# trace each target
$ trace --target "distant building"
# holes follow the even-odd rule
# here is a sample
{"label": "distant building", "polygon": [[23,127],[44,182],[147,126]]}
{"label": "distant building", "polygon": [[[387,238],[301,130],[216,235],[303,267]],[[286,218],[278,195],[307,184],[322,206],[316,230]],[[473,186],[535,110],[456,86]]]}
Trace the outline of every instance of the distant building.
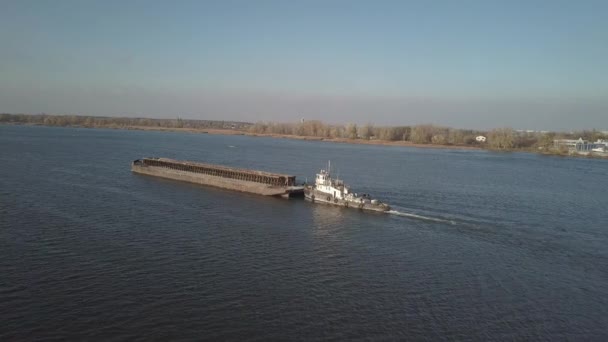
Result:
{"label": "distant building", "polygon": [[560,139],[554,140],[554,147],[557,149],[563,148],[567,148],[571,151],[582,152],[587,152],[593,150],[593,149],[604,148],[608,147],[608,141],[599,139],[595,142],[590,142],[581,138],[577,139]]}
{"label": "distant building", "polygon": [[480,136],[482,135],[478,136],[474,139],[478,142],[486,142],[487,138],[484,136]]}

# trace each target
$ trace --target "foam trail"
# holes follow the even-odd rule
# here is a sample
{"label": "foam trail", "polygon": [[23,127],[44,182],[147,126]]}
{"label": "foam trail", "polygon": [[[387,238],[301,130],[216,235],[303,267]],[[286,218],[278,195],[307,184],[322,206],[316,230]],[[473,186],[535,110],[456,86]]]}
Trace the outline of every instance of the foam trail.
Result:
{"label": "foam trail", "polygon": [[391,210],[386,213],[388,213],[394,215],[422,220],[429,221],[444,223],[447,223],[455,226],[456,222],[452,220],[450,220],[425,216],[416,214],[403,212],[395,210]]}

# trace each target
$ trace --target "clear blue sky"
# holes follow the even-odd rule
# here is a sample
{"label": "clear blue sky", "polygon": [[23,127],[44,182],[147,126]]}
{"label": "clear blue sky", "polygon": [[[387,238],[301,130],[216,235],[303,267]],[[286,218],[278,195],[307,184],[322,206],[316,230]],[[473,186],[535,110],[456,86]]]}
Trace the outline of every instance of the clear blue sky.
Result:
{"label": "clear blue sky", "polygon": [[587,128],[608,129],[608,1],[433,1],[110,1],[48,1],[0,1],[0,112],[62,113],[119,116],[174,117],[210,119],[295,121],[302,117],[337,123],[415,124],[430,123],[459,127],[486,128],[505,126],[526,129],[556,129]]}

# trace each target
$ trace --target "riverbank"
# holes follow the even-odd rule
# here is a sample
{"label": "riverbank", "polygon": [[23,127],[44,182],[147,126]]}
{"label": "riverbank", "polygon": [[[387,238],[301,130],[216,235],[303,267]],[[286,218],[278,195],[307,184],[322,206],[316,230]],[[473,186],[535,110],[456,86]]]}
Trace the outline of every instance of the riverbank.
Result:
{"label": "riverbank", "polygon": [[536,154],[545,156],[560,157],[573,157],[577,158],[600,159],[608,159],[608,153],[604,153],[606,154],[591,152],[593,153],[579,153],[561,150],[544,149],[538,148],[514,149],[516,148],[504,149],[497,149],[488,148],[484,149],[492,152],[503,153],[515,153],[515,152]]}
{"label": "riverbank", "polygon": [[487,150],[499,152],[522,152],[563,156],[564,155],[579,157],[606,158],[603,154],[580,155],[571,149],[555,149],[555,141],[562,139],[570,140],[597,141],[608,140],[608,134],[595,130],[588,130],[569,132],[521,131],[506,127],[487,130],[478,130],[446,127],[429,124],[406,126],[375,126],[371,123],[361,126],[354,124],[327,124],[317,120],[303,121],[295,123],[263,122],[253,123],[249,122],[218,120],[169,119],[87,116],[77,115],[17,114],[1,113],[0,124],[11,124],[92,128],[179,132],[197,134],[242,135],[257,137],[266,137],[339,143],[458,150]]}
{"label": "riverbank", "polygon": [[328,138],[312,136],[304,136],[281,134],[272,134],[254,133],[232,129],[205,129],[166,127],[140,126],[110,126],[92,127],[80,125],[57,126],[53,125],[30,124],[24,123],[0,123],[0,124],[13,125],[36,126],[59,127],[86,128],[114,129],[127,130],[158,131],[169,132],[176,132],[196,134],[234,135],[240,135],[256,137],[266,137],[288,139],[301,140],[318,141],[336,143],[374,145],[424,148],[441,149],[474,150],[480,150],[484,148],[475,146],[453,145],[425,144],[419,144],[406,141],[392,141],[373,139],[369,140],[361,139],[337,138]]}
{"label": "riverbank", "polygon": [[392,146],[413,147],[422,148],[445,149],[475,150],[479,150],[484,148],[473,146],[451,145],[427,144],[418,144],[407,141],[392,141],[372,139],[371,140],[359,139],[337,138],[329,138],[310,136],[302,136],[282,134],[273,134],[253,133],[239,130],[221,129],[202,129],[180,128],[153,127],[143,126],[130,126],[125,128],[117,127],[117,129],[137,130],[158,131],[166,131],[190,133],[203,134],[232,135],[242,135],[256,137],[267,137],[288,139],[318,141],[335,143],[358,144]]}
{"label": "riverbank", "polygon": [[327,138],[312,136],[304,136],[284,134],[276,134],[254,133],[236,129],[194,128],[161,127],[130,125],[112,125],[102,126],[70,125],[63,126],[21,123],[0,123],[6,125],[42,126],[51,127],[93,128],[129,130],[154,131],[189,133],[194,134],[235,135],[257,137],[266,137],[297,140],[318,141],[332,143],[392,146],[438,149],[467,150],[484,150],[507,153],[516,152],[533,153],[547,156],[568,157],[600,159],[608,159],[608,155],[603,155],[592,153],[586,155],[584,154],[570,153],[563,151],[541,149],[525,148],[493,149],[486,146],[454,145],[426,144],[419,144],[408,141],[393,141],[374,139]]}

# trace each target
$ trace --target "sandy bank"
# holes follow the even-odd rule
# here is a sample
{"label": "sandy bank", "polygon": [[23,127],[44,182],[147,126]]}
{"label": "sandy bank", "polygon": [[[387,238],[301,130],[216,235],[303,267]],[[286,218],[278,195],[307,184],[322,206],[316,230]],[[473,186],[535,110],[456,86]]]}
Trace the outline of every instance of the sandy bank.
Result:
{"label": "sandy bank", "polygon": [[395,146],[426,148],[445,149],[478,150],[482,148],[471,146],[445,145],[429,144],[418,144],[406,141],[365,140],[361,139],[333,138],[328,138],[309,136],[281,135],[282,134],[265,134],[253,133],[235,130],[225,129],[202,129],[180,128],[152,127],[144,126],[131,126],[123,128],[115,127],[119,129],[145,130],[154,131],[167,131],[191,133],[206,134],[231,135],[243,135],[257,137],[268,137],[301,140],[305,140],[329,142],[338,143],[357,144]]}

